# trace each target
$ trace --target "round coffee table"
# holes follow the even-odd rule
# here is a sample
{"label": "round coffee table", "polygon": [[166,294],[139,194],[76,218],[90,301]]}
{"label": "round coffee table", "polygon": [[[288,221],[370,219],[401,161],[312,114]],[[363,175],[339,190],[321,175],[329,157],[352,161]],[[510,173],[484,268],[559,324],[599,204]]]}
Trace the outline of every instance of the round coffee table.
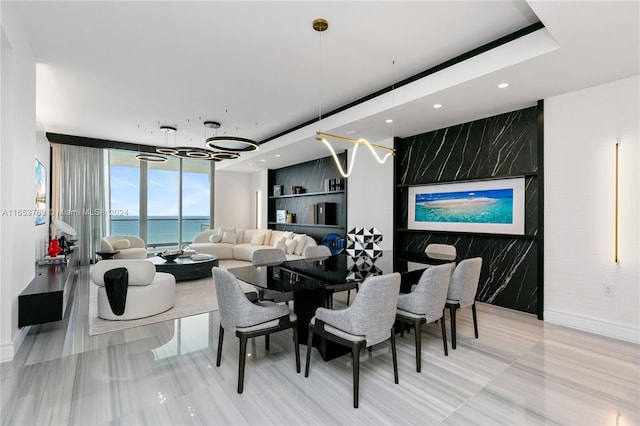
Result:
{"label": "round coffee table", "polygon": [[219,256],[211,255],[210,254],[209,259],[199,260],[193,260],[190,258],[178,258],[170,262],[158,257],[152,257],[148,259],[154,264],[157,272],[163,272],[173,274],[177,282],[211,277],[211,268],[218,265]]}

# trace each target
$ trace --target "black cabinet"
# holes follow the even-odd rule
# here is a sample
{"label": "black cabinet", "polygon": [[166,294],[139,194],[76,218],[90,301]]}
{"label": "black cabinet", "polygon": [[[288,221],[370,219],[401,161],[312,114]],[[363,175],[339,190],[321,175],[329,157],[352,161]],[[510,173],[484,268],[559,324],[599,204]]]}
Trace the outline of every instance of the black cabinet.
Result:
{"label": "black cabinet", "polygon": [[[346,197],[347,179],[341,179],[332,157],[327,157],[283,168],[269,170],[268,181],[268,187],[272,191],[276,188],[280,189],[280,195],[269,193],[268,214],[268,227],[272,229],[283,230],[307,234],[319,241],[329,233],[336,233],[346,237],[347,202]],[[326,181],[331,180],[340,181],[342,185],[332,185],[333,190],[326,190]],[[346,152],[337,155],[343,166],[346,169]]]}
{"label": "black cabinet", "polygon": [[67,263],[44,265],[36,266],[36,276],[18,296],[18,328],[26,326],[61,320],[65,317],[77,269],[75,265],[76,259],[72,254]]}

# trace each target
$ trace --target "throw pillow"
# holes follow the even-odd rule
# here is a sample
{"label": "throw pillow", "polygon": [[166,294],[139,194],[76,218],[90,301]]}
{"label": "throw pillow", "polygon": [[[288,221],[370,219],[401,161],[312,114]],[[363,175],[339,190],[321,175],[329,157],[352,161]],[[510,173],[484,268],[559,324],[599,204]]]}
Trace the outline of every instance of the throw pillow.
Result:
{"label": "throw pillow", "polygon": [[289,231],[285,231],[287,232],[283,232],[283,234],[286,240],[287,239],[292,239],[294,237],[294,233]]}
{"label": "throw pillow", "polygon": [[211,234],[209,238],[209,241],[212,243],[220,243],[222,240],[222,235],[218,234]]}
{"label": "throw pillow", "polygon": [[305,234],[299,234],[293,238],[296,242],[296,246],[293,254],[301,256],[303,252],[306,242],[307,235]]}
{"label": "throw pillow", "polygon": [[281,250],[286,253],[286,239],[281,237],[276,240],[274,247]]}
{"label": "throw pillow", "polygon": [[257,233],[253,236],[250,244],[253,245],[262,245],[263,243],[265,234],[260,232],[261,233]]}
{"label": "throw pillow", "polygon": [[235,233],[229,232],[224,232],[221,242],[226,243],[235,244],[237,239],[237,235]]}
{"label": "throw pillow", "polygon": [[222,235],[226,232],[232,233],[236,233],[236,231],[235,227],[219,227],[218,232],[218,234]]}
{"label": "throw pillow", "polygon": [[235,231],[237,236],[236,243],[239,244],[243,244],[244,242],[245,234],[245,230],[239,230],[239,229]]}
{"label": "throw pillow", "polygon": [[297,241],[293,239],[289,239],[285,240],[285,248],[286,246],[285,253],[288,254],[293,254],[297,244]]}
{"label": "throw pillow", "polygon": [[131,243],[130,240],[126,239],[120,239],[115,242],[113,247],[114,247],[115,250],[118,250],[127,249],[131,247]]}

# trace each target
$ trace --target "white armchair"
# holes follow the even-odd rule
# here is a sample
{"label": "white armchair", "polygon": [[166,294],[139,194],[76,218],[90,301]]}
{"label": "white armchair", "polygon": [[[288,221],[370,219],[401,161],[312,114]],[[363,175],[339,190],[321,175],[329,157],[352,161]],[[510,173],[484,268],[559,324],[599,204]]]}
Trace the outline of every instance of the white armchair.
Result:
{"label": "white armchair", "polygon": [[147,256],[146,244],[141,238],[133,236],[106,236],[101,239],[101,251],[121,251],[113,258],[118,259],[145,259]]}

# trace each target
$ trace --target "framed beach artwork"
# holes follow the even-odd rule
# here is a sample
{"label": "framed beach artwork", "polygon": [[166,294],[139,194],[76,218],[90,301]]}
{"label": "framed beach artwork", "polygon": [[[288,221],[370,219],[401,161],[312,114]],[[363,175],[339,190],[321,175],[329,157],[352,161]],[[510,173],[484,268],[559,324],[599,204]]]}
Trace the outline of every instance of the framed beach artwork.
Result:
{"label": "framed beach artwork", "polygon": [[520,235],[524,235],[525,208],[525,186],[523,177],[481,181],[438,184],[410,187],[408,191],[408,229],[460,232],[490,233]]}
{"label": "framed beach artwork", "polygon": [[46,219],[46,204],[47,182],[47,174],[45,166],[41,162],[36,159],[35,162],[35,176],[36,180],[35,193],[35,225],[41,225],[45,223]]}

